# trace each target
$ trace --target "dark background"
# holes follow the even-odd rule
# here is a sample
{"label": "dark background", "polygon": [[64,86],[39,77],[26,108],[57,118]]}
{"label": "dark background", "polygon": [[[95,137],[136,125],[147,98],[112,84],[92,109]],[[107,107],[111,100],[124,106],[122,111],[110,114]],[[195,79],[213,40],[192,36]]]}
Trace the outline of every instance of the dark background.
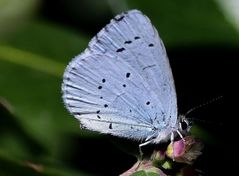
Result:
{"label": "dark background", "polygon": [[[191,113],[188,117],[199,119],[206,122],[194,122],[206,131],[207,135],[196,129],[194,133],[205,141],[205,147],[202,155],[194,165],[206,175],[229,175],[236,167],[235,161],[238,157],[237,130],[237,100],[236,96],[237,90],[236,85],[238,81],[237,66],[239,39],[238,31],[220,4],[210,0],[204,0],[196,2],[192,0],[170,2],[166,1],[106,1],[86,0],[32,1],[24,0],[21,5],[12,0],[12,5],[17,12],[10,14],[10,18],[0,18],[0,23],[2,30],[0,30],[0,100],[0,174],[7,175],[33,175],[117,175],[129,169],[136,161],[134,157],[119,148],[115,138],[83,131],[78,128],[78,122],[69,115],[63,106],[60,89],[64,68],[73,57],[83,51],[89,41],[101,28],[105,26],[114,15],[124,10],[136,8],[142,11],[149,17],[158,30],[167,50],[175,81],[177,92],[179,113],[186,113],[189,109],[223,95],[223,98],[200,108]],[[4,5],[0,8],[4,9]]]}

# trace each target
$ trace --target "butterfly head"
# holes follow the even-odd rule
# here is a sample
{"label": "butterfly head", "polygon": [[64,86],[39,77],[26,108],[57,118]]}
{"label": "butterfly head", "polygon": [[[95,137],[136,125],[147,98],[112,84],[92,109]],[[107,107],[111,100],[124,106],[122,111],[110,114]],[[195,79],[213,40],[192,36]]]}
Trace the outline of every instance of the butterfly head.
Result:
{"label": "butterfly head", "polygon": [[187,119],[185,115],[180,115],[178,119],[178,127],[180,132],[187,133],[189,132],[192,126],[192,122],[188,119]]}

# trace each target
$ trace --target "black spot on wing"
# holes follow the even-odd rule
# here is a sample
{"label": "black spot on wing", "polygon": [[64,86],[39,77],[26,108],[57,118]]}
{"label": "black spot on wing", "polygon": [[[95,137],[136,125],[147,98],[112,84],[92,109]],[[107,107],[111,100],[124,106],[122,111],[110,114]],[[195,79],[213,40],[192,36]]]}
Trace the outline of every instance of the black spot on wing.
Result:
{"label": "black spot on wing", "polygon": [[112,123],[109,124],[109,129],[112,129]]}
{"label": "black spot on wing", "polygon": [[104,104],[104,107],[107,108],[109,106],[106,104]]}
{"label": "black spot on wing", "polygon": [[139,36],[135,36],[134,39],[137,40],[141,38]]}
{"label": "black spot on wing", "polygon": [[129,40],[127,41],[125,41],[124,44],[131,44],[133,42]]}
{"label": "black spot on wing", "polygon": [[126,73],[126,78],[129,78],[130,77],[130,73],[128,73],[130,72]]}
{"label": "black spot on wing", "polygon": [[101,113],[100,112],[100,110],[96,111],[97,114]]}
{"label": "black spot on wing", "polygon": [[124,87],[126,87],[126,84],[121,85]]}
{"label": "black spot on wing", "polygon": [[101,118],[98,114],[97,117],[98,119],[102,119]]}
{"label": "black spot on wing", "polygon": [[103,77],[102,82],[103,83],[107,82],[106,81]]}
{"label": "black spot on wing", "polygon": [[125,50],[125,48],[120,48],[115,51],[117,52],[121,52]]}
{"label": "black spot on wing", "polygon": [[155,45],[151,43],[147,46],[152,47]]}
{"label": "black spot on wing", "polygon": [[147,100],[146,105],[149,105],[151,103],[148,101]]}
{"label": "black spot on wing", "polygon": [[102,86],[98,86],[98,89],[102,89]]}
{"label": "black spot on wing", "polygon": [[76,67],[75,68],[73,65],[72,70],[76,71],[74,70],[77,70]]}

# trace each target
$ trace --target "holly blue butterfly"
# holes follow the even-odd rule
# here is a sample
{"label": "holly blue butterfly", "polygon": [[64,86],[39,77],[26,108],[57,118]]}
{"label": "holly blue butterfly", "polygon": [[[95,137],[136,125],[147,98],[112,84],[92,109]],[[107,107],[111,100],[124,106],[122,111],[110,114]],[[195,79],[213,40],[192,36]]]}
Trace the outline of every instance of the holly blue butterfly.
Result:
{"label": "holly blue butterfly", "polygon": [[173,77],[164,45],[157,31],[148,18],[138,10],[130,10],[130,11],[119,14],[92,39],[84,52],[77,56],[70,62],[65,71],[62,85],[63,99],[66,107],[80,122],[84,128],[102,133],[109,134],[120,137],[128,138],[139,141],[142,141],[141,145],[145,145],[149,143],[157,143],[169,139],[173,140],[175,131],[181,136],[181,122],[182,118],[178,117],[176,95]]}

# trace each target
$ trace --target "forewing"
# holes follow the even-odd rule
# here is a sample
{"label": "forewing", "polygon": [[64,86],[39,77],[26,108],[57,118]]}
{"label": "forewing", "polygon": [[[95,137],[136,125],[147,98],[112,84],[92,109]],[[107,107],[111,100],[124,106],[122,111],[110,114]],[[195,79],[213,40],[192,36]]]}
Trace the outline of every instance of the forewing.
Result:
{"label": "forewing", "polygon": [[159,102],[162,106],[162,108],[166,116],[166,121],[172,126],[176,124],[177,118],[177,108],[176,95],[173,77],[169,63],[164,45],[162,41],[159,36],[157,31],[151,23],[149,19],[138,10],[131,10],[131,11],[123,13],[117,16],[104,28],[93,38],[89,45],[89,49],[94,52],[105,53],[109,53],[120,57],[126,62],[142,76],[144,82],[147,82],[150,86],[150,90],[154,91]]}
{"label": "forewing", "polygon": [[78,119],[85,128],[103,133],[107,133],[118,136],[137,139],[144,139],[157,134],[154,132],[162,130],[166,128],[172,127],[176,124],[177,114],[176,96],[173,78],[164,46],[155,29],[152,25],[149,19],[136,9],[128,12],[118,15],[92,39],[87,49],[73,60],[68,66],[64,74],[64,80],[62,85],[63,97],[66,106],[71,113]]}

